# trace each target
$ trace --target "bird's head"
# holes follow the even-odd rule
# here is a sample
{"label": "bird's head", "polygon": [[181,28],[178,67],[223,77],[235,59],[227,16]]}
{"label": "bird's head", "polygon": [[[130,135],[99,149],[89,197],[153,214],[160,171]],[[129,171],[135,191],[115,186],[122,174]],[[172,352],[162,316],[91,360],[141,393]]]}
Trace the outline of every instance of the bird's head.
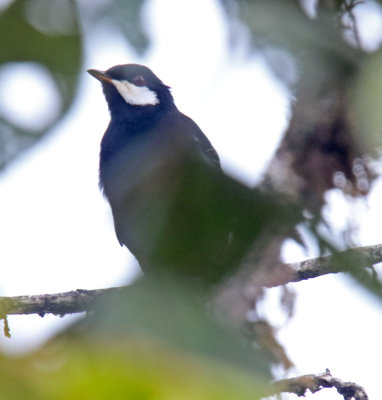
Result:
{"label": "bird's head", "polygon": [[164,84],[150,69],[142,65],[134,64],[116,65],[105,71],[90,69],[87,72],[100,81],[102,84],[105,96],[112,116],[118,114],[132,107],[135,109],[152,109],[166,106],[173,105],[173,99],[169,87]]}

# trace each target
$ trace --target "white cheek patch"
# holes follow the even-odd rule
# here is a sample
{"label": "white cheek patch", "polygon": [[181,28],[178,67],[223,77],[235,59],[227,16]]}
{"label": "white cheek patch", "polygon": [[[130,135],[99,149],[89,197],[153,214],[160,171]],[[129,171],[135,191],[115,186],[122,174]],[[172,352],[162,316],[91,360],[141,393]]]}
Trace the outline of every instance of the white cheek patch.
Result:
{"label": "white cheek patch", "polygon": [[112,80],[113,84],[119,93],[126,102],[131,105],[142,105],[140,106],[149,105],[155,105],[159,103],[156,93],[145,86],[137,86],[125,80],[121,81],[117,80]]}

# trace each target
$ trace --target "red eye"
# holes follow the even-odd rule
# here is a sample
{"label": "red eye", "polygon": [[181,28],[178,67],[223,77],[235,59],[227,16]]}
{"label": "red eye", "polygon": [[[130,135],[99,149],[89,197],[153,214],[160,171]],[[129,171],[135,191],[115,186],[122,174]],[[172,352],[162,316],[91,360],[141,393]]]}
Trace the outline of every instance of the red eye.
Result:
{"label": "red eye", "polygon": [[133,82],[136,86],[145,86],[146,84],[146,82],[143,76],[142,76],[139,75],[134,77]]}

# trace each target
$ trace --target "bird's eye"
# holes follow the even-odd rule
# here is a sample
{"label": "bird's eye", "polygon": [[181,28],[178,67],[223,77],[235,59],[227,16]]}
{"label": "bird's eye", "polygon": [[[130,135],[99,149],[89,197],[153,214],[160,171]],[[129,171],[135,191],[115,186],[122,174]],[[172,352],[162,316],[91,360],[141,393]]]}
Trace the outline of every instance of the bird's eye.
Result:
{"label": "bird's eye", "polygon": [[133,82],[136,86],[145,86],[146,84],[146,82],[143,76],[139,75],[134,77]]}

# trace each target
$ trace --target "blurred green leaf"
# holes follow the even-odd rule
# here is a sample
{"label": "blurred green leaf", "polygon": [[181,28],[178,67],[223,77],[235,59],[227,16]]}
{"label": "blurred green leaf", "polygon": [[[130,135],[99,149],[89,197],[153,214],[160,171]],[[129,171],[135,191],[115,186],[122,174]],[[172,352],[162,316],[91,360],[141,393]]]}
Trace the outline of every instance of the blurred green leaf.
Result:
{"label": "blurred green leaf", "polygon": [[270,378],[269,363],[260,349],[255,349],[243,339],[240,332],[229,325],[217,322],[212,312],[205,307],[203,298],[196,292],[170,277],[160,279],[144,279],[130,287],[123,288],[107,296],[86,318],[52,340],[41,349],[28,356],[0,359],[0,379],[1,399],[8,400],[23,398],[34,399],[122,399],[220,399],[258,399],[265,391]]}
{"label": "blurred green leaf", "polygon": [[297,208],[283,201],[282,197],[276,198],[268,193],[264,193],[257,189],[252,190],[225,175],[219,173],[215,170],[193,160],[189,163],[178,168],[183,173],[169,212],[169,217],[160,236],[154,256],[161,265],[168,265],[168,255],[172,254],[170,264],[188,276],[201,278],[206,281],[220,280],[238,267],[248,252],[262,235],[272,230],[276,232],[293,227],[299,216]]}
{"label": "blurred green leaf", "polygon": [[[353,73],[363,60],[364,53],[344,41],[343,32],[339,23],[339,14],[333,10],[319,8],[317,18],[309,18],[303,11],[299,2],[294,0],[270,0],[266,1],[258,0],[221,0],[230,16],[231,21],[235,22],[235,13],[250,30],[252,43],[260,50],[267,46],[280,47],[291,52],[293,56],[300,62],[300,74],[307,77],[298,85],[307,86],[311,89],[322,84],[332,84],[336,81],[331,80],[327,82],[328,78],[334,79],[345,78]],[[290,67],[284,63],[280,67],[280,60],[276,58],[274,63],[269,59],[271,68],[277,73],[280,69],[284,69]],[[286,71],[280,71],[280,76],[285,75]],[[231,28],[235,30],[235,24]]]}
{"label": "blurred green leaf", "polygon": [[258,399],[264,386],[263,382],[245,371],[206,358],[194,356],[177,351],[145,338],[131,337],[123,342],[117,340],[92,343],[73,338],[55,340],[40,351],[31,356],[20,359],[0,361],[1,375],[0,379],[1,395],[4,400],[19,400],[19,398],[53,400],[88,399],[94,400],[99,399],[182,400],[204,399],[208,400],[241,399]]}
{"label": "blurred green leaf", "polygon": [[353,122],[362,134],[364,144],[367,151],[371,156],[379,156],[382,143],[382,117],[380,111],[382,107],[382,54],[380,50],[379,52],[369,56],[365,62],[363,67],[360,71],[359,75],[355,81],[352,90],[352,116]]}
{"label": "blurred green leaf", "polygon": [[0,14],[0,73],[3,66],[12,66],[11,63],[32,62],[42,67],[52,75],[61,104],[61,108],[57,115],[52,116],[48,124],[37,130],[23,128],[16,122],[8,120],[4,110],[0,110],[0,168],[22,151],[31,146],[45,134],[60,119],[65,115],[74,97],[82,60],[82,46],[76,4],[70,0],[16,0],[3,10]]}
{"label": "blurred green leaf", "polygon": [[[249,189],[198,158],[192,156],[185,150],[186,144],[174,138],[170,144],[164,140],[160,143],[142,143],[143,151],[139,147],[129,148],[121,159],[125,161],[114,181],[116,192],[113,196],[119,200],[114,207],[114,216],[117,221],[117,229],[119,236],[125,239],[146,273],[171,274],[199,284],[210,284],[220,281],[239,267],[242,261],[259,238],[269,231],[278,232],[292,230],[300,218],[299,209],[286,201],[282,196]],[[143,153],[147,161],[141,163]],[[133,177],[128,171],[134,171]]]}
{"label": "blurred green leaf", "polygon": [[241,332],[228,321],[218,322],[214,313],[206,307],[207,298],[204,294],[180,280],[173,277],[161,274],[163,276],[147,277],[133,285],[108,295],[89,317],[79,327],[80,332],[91,341],[101,341],[116,337],[123,338],[132,335],[139,337],[150,337],[154,340],[158,340],[171,348],[197,355],[208,357],[215,360],[249,370],[257,376],[265,379],[270,379],[269,362],[268,356],[264,350],[252,348],[251,344],[243,337]]}
{"label": "blurred green leaf", "polygon": [[147,27],[142,16],[142,11],[147,2],[143,0],[131,0],[127,1],[121,0],[111,0],[95,7],[92,3],[84,4],[85,13],[85,18],[90,24],[90,26],[95,26],[104,23],[105,25],[109,25],[123,33],[126,39],[140,55],[148,48],[149,42]]}

